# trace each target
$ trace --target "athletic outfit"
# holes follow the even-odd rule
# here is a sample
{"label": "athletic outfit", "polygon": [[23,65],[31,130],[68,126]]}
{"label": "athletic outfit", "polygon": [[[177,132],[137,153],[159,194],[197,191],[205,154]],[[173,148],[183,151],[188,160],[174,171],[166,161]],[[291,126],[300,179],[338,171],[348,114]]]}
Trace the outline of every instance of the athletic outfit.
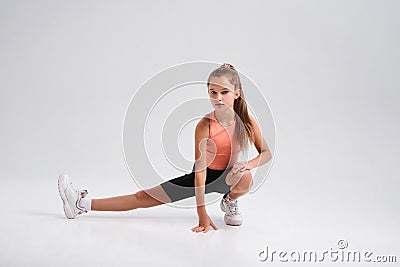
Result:
{"label": "athletic outfit", "polygon": [[[207,173],[205,187],[205,193],[216,192],[224,194],[220,204],[221,210],[225,212],[224,220],[226,224],[231,225],[238,226],[242,224],[242,215],[238,208],[237,200],[232,200],[229,195],[230,190],[230,186],[226,184],[225,178],[232,168],[233,164],[237,162],[240,151],[240,146],[235,137],[236,120],[232,125],[226,127],[221,125],[215,118],[215,113],[214,111],[209,114],[210,121],[209,134],[207,142]],[[88,190],[81,190],[73,186],[69,178],[66,174],[61,174],[58,179],[58,190],[63,203],[64,212],[67,218],[72,219],[91,210],[91,197],[87,196]],[[172,179],[161,184],[162,187],[173,202],[195,196],[195,187],[194,183],[195,177],[195,164],[191,172]]]}
{"label": "athletic outfit", "polygon": [[[230,192],[230,186],[226,183],[225,179],[228,173],[232,170],[233,164],[237,162],[240,151],[240,145],[235,137],[236,121],[228,126],[223,126],[215,119],[215,110],[209,114],[209,135],[206,148],[207,158],[207,173],[205,185],[205,194],[212,192],[216,192],[224,194]],[[195,178],[195,164],[193,164],[192,172],[172,179],[161,184],[162,187],[166,193],[170,198],[172,202],[195,196],[195,186],[194,182]]]}

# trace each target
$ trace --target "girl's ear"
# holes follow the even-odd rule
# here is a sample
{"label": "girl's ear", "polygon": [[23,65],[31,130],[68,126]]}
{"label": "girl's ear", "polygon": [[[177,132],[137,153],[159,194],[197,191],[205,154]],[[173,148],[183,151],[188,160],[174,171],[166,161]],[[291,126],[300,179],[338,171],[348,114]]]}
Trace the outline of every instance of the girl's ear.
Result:
{"label": "girl's ear", "polygon": [[237,89],[235,93],[236,97],[235,95],[235,99],[238,99],[240,96],[240,89]]}

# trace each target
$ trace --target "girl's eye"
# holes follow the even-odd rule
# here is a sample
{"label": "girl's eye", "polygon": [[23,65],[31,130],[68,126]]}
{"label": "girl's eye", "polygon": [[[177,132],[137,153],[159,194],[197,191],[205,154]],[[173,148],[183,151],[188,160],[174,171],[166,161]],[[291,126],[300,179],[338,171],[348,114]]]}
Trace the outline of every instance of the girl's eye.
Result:
{"label": "girl's eye", "polygon": [[[226,94],[230,92],[229,91],[223,91],[222,94]],[[211,94],[216,94],[216,92],[215,91],[211,91]]]}

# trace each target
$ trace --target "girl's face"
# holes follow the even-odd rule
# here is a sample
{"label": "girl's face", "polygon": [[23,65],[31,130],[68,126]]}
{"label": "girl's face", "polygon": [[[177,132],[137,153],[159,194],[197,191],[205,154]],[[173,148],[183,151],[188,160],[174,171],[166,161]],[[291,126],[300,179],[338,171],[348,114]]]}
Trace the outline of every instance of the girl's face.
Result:
{"label": "girl's face", "polygon": [[234,100],[238,98],[240,94],[240,90],[238,89],[234,92],[234,85],[231,84],[226,76],[222,76],[220,77],[213,77],[210,79],[210,83],[208,88],[208,92],[210,97],[211,103],[215,109],[223,109],[229,107],[233,110]]}

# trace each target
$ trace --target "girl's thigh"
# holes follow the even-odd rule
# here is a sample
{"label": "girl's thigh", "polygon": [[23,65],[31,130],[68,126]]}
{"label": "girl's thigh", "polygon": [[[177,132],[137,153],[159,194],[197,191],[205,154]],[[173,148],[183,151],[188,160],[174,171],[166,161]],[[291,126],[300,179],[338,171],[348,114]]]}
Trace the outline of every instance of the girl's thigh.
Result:
{"label": "girl's thigh", "polygon": [[[156,187],[158,191],[163,191],[157,193],[165,198],[169,198],[170,202],[174,202],[180,200],[195,196],[195,190],[194,179],[195,179],[194,166],[192,172],[169,180],[159,185],[160,188]],[[225,170],[214,170],[208,169],[207,173],[205,191],[206,194],[212,192],[216,192],[224,194],[230,191],[230,186],[226,182],[226,177],[230,171],[231,171],[232,167],[230,167]]]}
{"label": "girl's thigh", "polygon": [[226,182],[228,174],[229,174],[232,168],[233,167],[230,167],[223,171],[216,171],[212,170],[207,177],[206,193],[214,192],[218,192],[219,193],[224,194],[230,191],[230,185]]}
{"label": "girl's thigh", "polygon": [[195,175],[193,171],[192,173],[186,174],[183,175],[169,180],[170,181],[163,182],[160,186],[168,197],[173,202],[194,196],[195,194],[194,181]]}

